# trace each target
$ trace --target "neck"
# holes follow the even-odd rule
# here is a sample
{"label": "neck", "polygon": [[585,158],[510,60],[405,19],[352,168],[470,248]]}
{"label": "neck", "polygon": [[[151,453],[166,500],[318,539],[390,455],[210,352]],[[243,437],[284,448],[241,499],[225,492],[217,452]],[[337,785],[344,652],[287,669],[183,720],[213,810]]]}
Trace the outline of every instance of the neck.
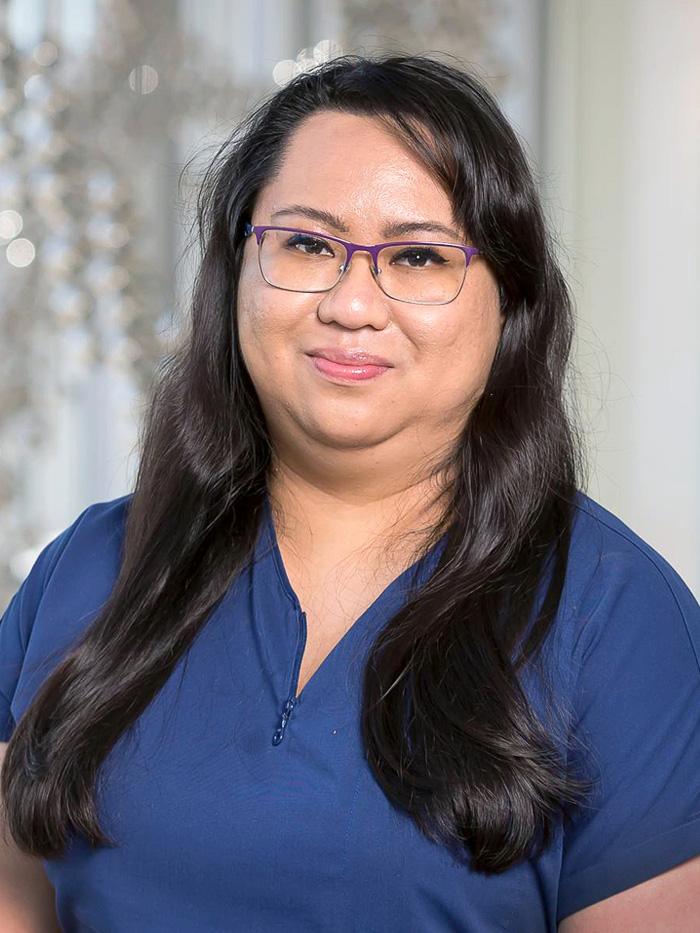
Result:
{"label": "neck", "polygon": [[268,487],[278,539],[304,559],[320,563],[363,552],[369,562],[388,560],[401,566],[417,553],[445,508],[444,499],[439,495],[444,486],[432,476],[411,477],[406,474],[391,479],[376,472],[370,475],[374,481],[339,484],[335,476],[325,481],[317,473],[310,475],[293,468],[289,463],[276,459],[268,477]]}

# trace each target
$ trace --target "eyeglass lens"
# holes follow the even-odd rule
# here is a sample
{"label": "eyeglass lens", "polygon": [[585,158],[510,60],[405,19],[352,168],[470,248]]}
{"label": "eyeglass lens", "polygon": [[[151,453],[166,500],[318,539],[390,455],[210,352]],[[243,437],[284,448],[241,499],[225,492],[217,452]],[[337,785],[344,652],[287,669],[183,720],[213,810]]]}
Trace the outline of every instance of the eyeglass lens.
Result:
{"label": "eyeglass lens", "polygon": [[[379,283],[387,295],[396,299],[422,303],[445,303],[457,296],[463,282],[466,268],[466,254],[457,247],[423,243],[417,245],[404,245],[384,247],[378,253]],[[340,278],[348,253],[342,244],[313,235],[283,230],[267,230],[262,234],[260,246],[260,264],[263,275],[268,283],[284,289],[307,292],[325,291],[333,287]]]}

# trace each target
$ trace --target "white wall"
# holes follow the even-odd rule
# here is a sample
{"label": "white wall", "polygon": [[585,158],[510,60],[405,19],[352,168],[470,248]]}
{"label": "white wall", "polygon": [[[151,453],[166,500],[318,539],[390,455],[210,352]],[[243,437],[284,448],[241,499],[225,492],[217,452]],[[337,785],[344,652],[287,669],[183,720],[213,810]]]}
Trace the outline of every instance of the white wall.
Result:
{"label": "white wall", "polygon": [[580,317],[577,357],[585,381],[583,397],[589,423],[593,471],[588,493],[618,515],[668,559],[695,592],[700,595],[700,177],[700,3],[693,0],[549,0],[547,17],[543,155],[551,213],[561,238]]}

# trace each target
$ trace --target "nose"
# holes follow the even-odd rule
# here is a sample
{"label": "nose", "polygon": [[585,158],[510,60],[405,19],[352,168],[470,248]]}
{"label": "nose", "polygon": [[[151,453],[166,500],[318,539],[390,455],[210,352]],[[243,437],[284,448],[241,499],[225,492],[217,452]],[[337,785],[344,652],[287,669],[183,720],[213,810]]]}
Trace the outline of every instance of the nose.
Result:
{"label": "nose", "polygon": [[[356,328],[369,324],[376,329],[383,329],[391,319],[390,302],[376,280],[374,261],[368,250],[356,249],[349,254],[344,264],[340,279],[332,289],[324,294],[318,308],[318,314],[321,320],[327,322],[334,320],[345,327]],[[364,252],[363,256],[355,255]]]}

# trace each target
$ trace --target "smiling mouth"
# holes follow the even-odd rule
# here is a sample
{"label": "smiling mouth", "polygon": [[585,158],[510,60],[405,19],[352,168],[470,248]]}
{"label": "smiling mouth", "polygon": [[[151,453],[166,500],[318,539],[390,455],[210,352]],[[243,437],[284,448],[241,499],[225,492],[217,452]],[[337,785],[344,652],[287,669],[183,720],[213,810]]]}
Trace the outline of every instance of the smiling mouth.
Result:
{"label": "smiling mouth", "polygon": [[307,355],[316,370],[326,377],[336,380],[344,380],[350,382],[365,381],[374,379],[392,367],[366,363],[339,363],[329,360],[324,357]]}

